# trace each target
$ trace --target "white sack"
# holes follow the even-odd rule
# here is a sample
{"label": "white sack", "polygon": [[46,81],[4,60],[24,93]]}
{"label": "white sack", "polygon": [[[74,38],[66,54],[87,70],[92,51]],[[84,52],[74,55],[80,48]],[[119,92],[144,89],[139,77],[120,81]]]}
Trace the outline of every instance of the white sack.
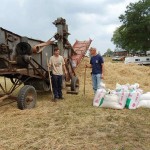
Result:
{"label": "white sack", "polygon": [[131,109],[136,109],[138,104],[139,104],[139,100],[141,95],[141,92],[137,90],[131,90],[127,99],[126,104],[126,108]]}
{"label": "white sack", "polygon": [[117,92],[116,91],[116,95],[119,97],[119,101],[118,102],[122,107],[123,109],[125,107],[127,99],[129,95],[129,91],[127,90],[121,90]]}
{"label": "white sack", "polygon": [[150,108],[150,100],[141,100],[138,105],[137,108],[143,107],[144,108]]}
{"label": "white sack", "polygon": [[117,83],[116,86],[116,91],[124,90],[128,90],[129,88],[129,84],[123,85],[121,85]]}
{"label": "white sack", "polygon": [[93,106],[97,106],[98,107],[103,100],[106,93],[106,91],[103,87],[102,89],[98,89],[96,92],[95,96],[93,100]]}
{"label": "white sack", "polygon": [[143,94],[140,96],[140,100],[150,100],[150,92]]}
{"label": "white sack", "polygon": [[139,84],[137,83],[134,84],[129,86],[130,91],[131,90],[135,90],[139,88]]}
{"label": "white sack", "polygon": [[120,106],[118,102],[119,98],[117,95],[112,94],[108,94],[104,96],[104,100],[103,101],[100,105],[100,107],[109,108],[118,109],[122,109],[121,104]]}

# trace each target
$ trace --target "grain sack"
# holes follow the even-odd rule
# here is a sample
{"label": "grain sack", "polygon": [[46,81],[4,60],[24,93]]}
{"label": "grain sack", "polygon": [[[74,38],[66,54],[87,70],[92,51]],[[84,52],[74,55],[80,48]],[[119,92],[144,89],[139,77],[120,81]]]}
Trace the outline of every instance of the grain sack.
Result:
{"label": "grain sack", "polygon": [[120,91],[116,91],[116,94],[119,98],[118,102],[121,106],[123,109],[125,107],[127,99],[129,95],[129,90],[124,89],[126,90],[122,89]]}
{"label": "grain sack", "polygon": [[117,83],[116,86],[116,90],[114,91],[127,90],[128,90],[128,89],[130,85],[129,84],[123,85],[121,85]]}
{"label": "grain sack", "polygon": [[140,100],[150,100],[150,92],[146,92],[148,93],[143,94],[140,96]]}
{"label": "grain sack", "polygon": [[131,90],[135,90],[139,88],[139,84],[137,83],[134,84],[129,86],[130,91]]}
{"label": "grain sack", "polygon": [[143,107],[144,108],[150,108],[150,100],[141,100],[138,105],[137,108]]}
{"label": "grain sack", "polygon": [[93,100],[93,106],[97,106],[98,107],[103,101],[104,97],[106,93],[106,90],[103,88],[99,89],[96,91],[96,92],[95,96]]}
{"label": "grain sack", "polygon": [[126,108],[131,109],[136,109],[138,104],[139,104],[139,100],[141,95],[141,92],[138,90],[130,90],[130,92],[126,102]]}
{"label": "grain sack", "polygon": [[146,92],[148,93],[145,93],[140,96],[140,100],[138,105],[137,108],[143,107],[144,108],[150,108],[150,92]]}
{"label": "grain sack", "polygon": [[122,109],[121,105],[119,103],[119,97],[117,95],[113,94],[107,94],[104,96],[104,100],[100,103],[100,107],[107,108],[118,109]]}

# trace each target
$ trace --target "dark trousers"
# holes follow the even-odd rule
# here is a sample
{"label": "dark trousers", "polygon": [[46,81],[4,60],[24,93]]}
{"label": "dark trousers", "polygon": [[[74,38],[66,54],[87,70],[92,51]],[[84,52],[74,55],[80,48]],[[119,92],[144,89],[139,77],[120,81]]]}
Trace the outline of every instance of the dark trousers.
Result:
{"label": "dark trousers", "polygon": [[53,91],[55,98],[62,97],[62,75],[52,75],[52,79]]}

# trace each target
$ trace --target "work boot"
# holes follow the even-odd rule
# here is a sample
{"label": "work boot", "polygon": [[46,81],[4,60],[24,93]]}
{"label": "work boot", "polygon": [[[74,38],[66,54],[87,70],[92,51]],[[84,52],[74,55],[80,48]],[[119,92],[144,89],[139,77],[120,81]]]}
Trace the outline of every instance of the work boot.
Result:
{"label": "work boot", "polygon": [[63,100],[65,98],[61,96],[57,99]]}
{"label": "work boot", "polygon": [[54,99],[59,99],[59,96],[54,96]]}
{"label": "work boot", "polygon": [[60,98],[58,96],[54,96],[53,101],[55,102]]}

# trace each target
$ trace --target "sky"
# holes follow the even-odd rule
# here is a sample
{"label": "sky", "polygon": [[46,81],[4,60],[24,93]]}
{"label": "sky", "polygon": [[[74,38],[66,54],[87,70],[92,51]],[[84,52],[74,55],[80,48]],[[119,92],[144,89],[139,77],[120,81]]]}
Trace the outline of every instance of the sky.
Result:
{"label": "sky", "polygon": [[69,38],[70,43],[73,45],[76,40],[84,41],[89,39],[89,38],[93,40],[91,46],[96,47],[98,51],[103,55],[107,50],[109,48],[114,51],[115,47],[111,40],[113,33],[121,24],[118,17],[125,12],[126,6],[130,3],[138,2],[140,0],[0,0],[0,27],[11,31],[22,36],[26,36],[32,38],[39,39],[45,41],[49,39],[57,32],[56,27],[51,23],[59,17],[63,17],[66,21],[68,25],[70,35]]}

